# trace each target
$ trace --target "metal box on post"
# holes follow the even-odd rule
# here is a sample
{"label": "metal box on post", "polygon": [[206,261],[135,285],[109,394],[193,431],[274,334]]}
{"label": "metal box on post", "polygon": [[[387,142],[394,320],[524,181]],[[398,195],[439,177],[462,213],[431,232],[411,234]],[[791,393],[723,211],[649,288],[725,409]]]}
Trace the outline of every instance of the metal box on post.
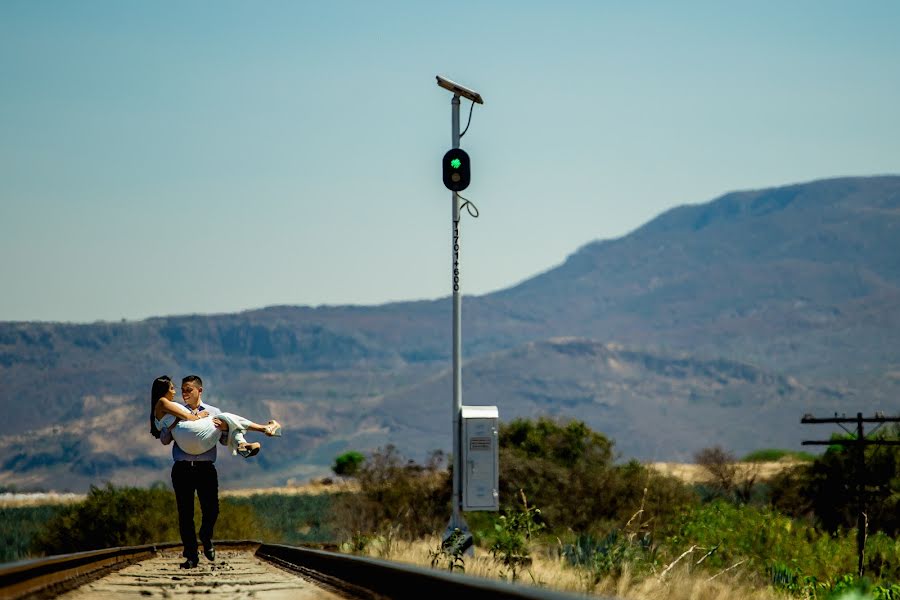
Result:
{"label": "metal box on post", "polygon": [[463,468],[462,489],[462,511],[499,511],[499,463],[498,408],[494,406],[462,406],[462,425],[461,456]]}

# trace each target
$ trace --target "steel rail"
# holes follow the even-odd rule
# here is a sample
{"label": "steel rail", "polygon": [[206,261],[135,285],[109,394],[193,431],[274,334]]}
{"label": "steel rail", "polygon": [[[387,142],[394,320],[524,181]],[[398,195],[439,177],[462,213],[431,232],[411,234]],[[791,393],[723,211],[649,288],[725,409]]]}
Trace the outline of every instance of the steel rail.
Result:
{"label": "steel rail", "polygon": [[45,597],[56,594],[76,586],[90,578],[102,575],[150,557],[157,553],[158,544],[132,547],[122,547],[73,553],[11,563],[0,569],[0,598],[6,599],[34,597]]}
{"label": "steel rail", "polygon": [[[94,550],[18,561],[0,566],[0,600],[7,600],[27,598],[50,598],[77,587],[102,576],[154,556],[161,550],[182,546],[180,542],[166,542],[154,544]],[[217,545],[232,546],[258,546],[260,541],[216,541]]]}
{"label": "steel rail", "polygon": [[[257,557],[265,559],[285,568],[291,569],[327,585],[341,588],[360,597],[388,598],[394,600],[449,597],[460,597],[469,600],[563,600],[584,599],[587,595],[564,592],[447,572],[396,562],[299,547],[263,543],[257,550]],[[605,598],[597,596],[589,596],[601,600]],[[605,600],[614,600],[606,596]]]}
{"label": "steel rail", "polygon": [[[453,573],[401,563],[310,548],[273,544],[250,540],[215,541],[217,547],[255,547],[255,557],[315,581],[327,588],[332,588],[357,598],[380,598],[400,600],[427,597],[446,597],[459,594],[467,600],[570,600],[587,597],[582,594],[564,592]],[[163,550],[181,547],[180,541],[97,550],[15,562],[0,567],[0,600],[15,600],[53,597],[135,563],[154,557]]]}

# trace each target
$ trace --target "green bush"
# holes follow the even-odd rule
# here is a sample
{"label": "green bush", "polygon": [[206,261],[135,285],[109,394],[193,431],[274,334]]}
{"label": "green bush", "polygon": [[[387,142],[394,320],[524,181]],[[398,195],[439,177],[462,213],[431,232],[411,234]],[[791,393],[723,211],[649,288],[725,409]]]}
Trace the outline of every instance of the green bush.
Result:
{"label": "green bush", "polygon": [[33,539],[43,524],[54,518],[66,506],[57,504],[26,507],[6,508],[0,508],[0,562],[7,562],[21,560],[32,556],[31,548]]}
{"label": "green bush", "polygon": [[313,543],[334,542],[336,538],[331,521],[331,510],[336,498],[345,494],[297,495],[261,494],[243,498],[227,498],[228,504],[240,507],[250,507],[264,530],[271,533],[265,538],[258,535],[253,536],[268,542],[298,545]]}
{"label": "green bush", "polygon": [[449,471],[442,468],[443,454],[435,451],[424,466],[403,458],[392,445],[375,451],[362,465],[356,476],[360,489],[359,493],[337,496],[331,506],[331,517],[327,526],[342,540],[360,540],[378,536],[384,547],[396,536],[411,540],[442,531],[451,512],[450,499],[452,491]]}
{"label": "green bush", "polygon": [[365,460],[364,455],[356,451],[350,451],[336,457],[332,470],[337,476],[351,477],[356,476]]}
{"label": "green bush", "polygon": [[431,568],[441,568],[444,564],[450,572],[456,570],[465,573],[465,552],[471,546],[472,538],[468,536],[459,528],[454,528],[447,538],[440,543],[435,549],[429,551]]}
{"label": "green bush", "polygon": [[[828,447],[825,453],[805,470],[800,485],[820,525],[830,532],[855,526],[857,518],[856,480],[859,476],[864,483],[868,499],[866,510],[870,531],[882,531],[892,536],[900,534],[900,446],[866,446],[864,456],[864,471],[857,474],[856,449],[838,445]],[[893,435],[883,437],[898,438],[899,428],[893,428]]]}
{"label": "green bush", "polygon": [[824,600],[900,600],[900,584],[874,585],[869,578],[865,577],[861,579],[855,575],[847,574],[838,578],[831,584],[822,587],[822,592],[816,595]]}
{"label": "green bush", "polygon": [[[881,532],[869,536],[866,542],[864,558],[864,570],[866,575],[875,581],[886,582],[900,586],[900,540],[891,537]],[[856,531],[848,531],[848,537],[852,538]],[[896,600],[900,600],[899,595]]]}
{"label": "green bush", "polygon": [[572,543],[563,545],[561,553],[562,557],[569,565],[583,569],[590,573],[594,586],[606,576],[619,577],[627,567],[634,575],[641,576],[657,570],[659,563],[657,556],[657,548],[653,545],[651,536],[647,534],[638,535],[634,533],[628,533],[615,529],[603,537],[586,534],[579,534]]}
{"label": "green bush", "polygon": [[519,419],[500,426],[500,491],[502,504],[516,504],[520,490],[526,494],[530,504],[540,507],[549,531],[561,533],[569,529],[585,532],[610,529],[628,520],[641,509],[641,520],[664,520],[696,502],[696,495],[680,481],[660,475],[635,461],[620,465],[613,464],[613,443],[604,436],[591,430],[581,421],[559,421],[541,417],[535,421]]}
{"label": "green bush", "polygon": [[[174,492],[159,486],[148,489],[124,487],[118,488],[108,484],[104,488],[92,487],[84,502],[64,507],[39,529],[31,547],[35,552],[50,555],[113,547],[139,545],[179,540],[177,511]],[[215,539],[241,539],[265,537],[265,533],[250,506],[238,506],[226,501],[220,502],[220,512],[215,531]],[[195,498],[195,528],[199,528],[200,510]]]}
{"label": "green bush", "polygon": [[737,506],[721,500],[710,504],[694,508],[672,524],[672,531],[665,541],[669,553],[676,556],[693,545],[705,552],[713,551],[705,562],[709,569],[724,569],[744,559],[759,573],[766,573],[770,583],[788,590],[829,581],[838,574],[855,571],[857,563],[854,541],[848,536],[832,537],[808,525],[797,522],[766,507]]}
{"label": "green bush", "polygon": [[529,546],[531,542],[544,526],[541,517],[541,510],[533,506],[529,506],[527,498],[520,491],[521,501],[521,508],[517,508],[504,510],[494,524],[493,541],[490,547],[491,555],[504,566],[500,576],[516,581],[521,569],[529,567],[532,561]]}
{"label": "green bush", "polygon": [[786,450],[782,449],[760,449],[748,454],[741,459],[744,462],[775,462],[783,459],[787,459],[804,462],[811,462],[815,460],[816,456],[807,452]]}

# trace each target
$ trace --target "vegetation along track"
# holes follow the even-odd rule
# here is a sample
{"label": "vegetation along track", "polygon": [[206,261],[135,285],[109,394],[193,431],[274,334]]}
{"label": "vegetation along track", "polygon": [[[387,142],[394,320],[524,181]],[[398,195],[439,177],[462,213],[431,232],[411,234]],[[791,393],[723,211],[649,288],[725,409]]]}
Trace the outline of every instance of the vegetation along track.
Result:
{"label": "vegetation along track", "polygon": [[0,569],[0,599],[63,597],[67,599],[100,598],[194,597],[198,594],[224,592],[234,597],[319,599],[323,598],[416,599],[420,598],[463,597],[467,600],[491,599],[500,600],[569,600],[585,596],[478,578],[399,563],[308,548],[244,541],[217,541],[217,561],[202,561],[197,569],[179,570],[181,545],[176,543],[106,549],[11,563]]}

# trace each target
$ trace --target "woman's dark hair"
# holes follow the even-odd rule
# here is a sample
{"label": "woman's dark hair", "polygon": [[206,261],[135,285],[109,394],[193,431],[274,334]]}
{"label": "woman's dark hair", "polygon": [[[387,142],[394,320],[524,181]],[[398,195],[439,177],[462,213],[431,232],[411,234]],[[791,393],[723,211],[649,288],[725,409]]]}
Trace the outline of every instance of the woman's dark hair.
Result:
{"label": "woman's dark hair", "polygon": [[172,380],[169,376],[165,375],[156,378],[152,384],[150,410],[150,432],[155,438],[159,439],[161,434],[156,425],[155,418],[155,408],[158,400],[167,394]]}

